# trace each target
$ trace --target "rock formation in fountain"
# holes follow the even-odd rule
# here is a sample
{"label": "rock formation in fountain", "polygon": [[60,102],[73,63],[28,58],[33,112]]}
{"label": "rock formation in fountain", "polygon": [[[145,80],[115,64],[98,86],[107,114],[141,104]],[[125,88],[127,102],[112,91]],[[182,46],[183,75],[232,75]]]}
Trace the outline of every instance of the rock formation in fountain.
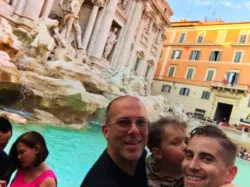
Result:
{"label": "rock formation in fountain", "polygon": [[[91,0],[92,6],[83,0],[76,0],[70,5],[64,0],[56,0],[40,1],[36,8],[32,11],[34,0],[20,1],[13,0],[9,2],[0,1],[0,116],[8,117],[13,122],[22,124],[31,123],[65,125],[71,125],[77,128],[84,126],[90,120],[102,122],[105,109],[110,100],[122,95],[133,95],[139,97],[145,104],[150,115],[150,120],[155,120],[161,116],[168,116],[169,103],[161,96],[150,96],[150,91],[154,67],[158,61],[163,41],[158,43],[157,50],[151,51],[152,42],[157,35],[161,36],[164,30],[144,33],[144,25],[149,22],[154,14],[143,8],[145,6],[143,1],[122,1],[123,5],[118,4],[117,0]],[[128,14],[133,17],[122,25],[115,23],[116,9],[120,9],[119,14],[128,18]],[[116,32],[111,45],[109,36],[112,31]],[[165,19],[160,19],[163,29],[168,24]],[[134,7],[129,11],[128,6]],[[142,65],[149,63],[149,67]],[[150,27],[154,27],[153,21]],[[76,7],[77,11],[72,12]],[[158,14],[163,14],[159,10]]]}

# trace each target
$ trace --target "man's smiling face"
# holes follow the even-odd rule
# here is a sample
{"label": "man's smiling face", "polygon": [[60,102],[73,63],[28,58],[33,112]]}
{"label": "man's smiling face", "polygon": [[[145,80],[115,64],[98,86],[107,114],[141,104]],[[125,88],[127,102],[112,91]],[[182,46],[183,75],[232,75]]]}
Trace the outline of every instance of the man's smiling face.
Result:
{"label": "man's smiling face", "polygon": [[217,139],[208,137],[200,136],[194,136],[190,141],[185,151],[185,155],[184,160],[182,164],[184,175],[184,179],[185,187],[217,187],[223,184],[230,183],[235,175],[237,170],[235,166],[229,166],[226,163],[226,155],[224,149],[221,145]]}

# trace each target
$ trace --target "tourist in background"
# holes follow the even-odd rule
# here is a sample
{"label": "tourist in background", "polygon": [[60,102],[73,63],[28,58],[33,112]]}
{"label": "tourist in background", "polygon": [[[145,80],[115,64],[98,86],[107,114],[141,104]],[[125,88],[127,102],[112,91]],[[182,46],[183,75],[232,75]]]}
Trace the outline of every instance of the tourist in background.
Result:
{"label": "tourist in background", "polygon": [[130,96],[121,96],[110,103],[107,108],[106,113],[106,121],[102,128],[103,134],[107,141],[107,149],[102,154],[86,176],[80,187],[147,187],[147,179],[145,167],[145,160],[146,154],[144,149],[147,143],[148,137],[148,127],[149,123],[147,119],[147,112],[142,102],[138,98]]}
{"label": "tourist in background", "polygon": [[19,137],[17,139],[12,146],[10,152],[10,156],[16,163],[18,167],[18,170],[10,186],[11,187],[56,187],[57,185],[56,177],[54,173],[44,162],[47,157],[49,153],[47,148],[46,143],[42,135],[35,131],[31,131],[23,134]]}
{"label": "tourist in background", "polygon": [[226,118],[224,118],[220,123],[219,121],[219,125],[223,126],[228,127],[229,125]]}
{"label": "tourist in background", "polygon": [[11,175],[15,169],[15,165],[14,164],[9,157],[4,151],[3,149],[5,148],[8,143],[8,142],[12,135],[12,126],[8,119],[1,117],[0,118],[0,187],[5,186],[6,186],[10,179]]}
{"label": "tourist in background", "polygon": [[198,127],[192,130],[189,142],[185,151],[184,162],[183,160],[182,166],[184,174],[184,187],[215,187],[220,186],[226,184],[225,186],[235,186],[230,184],[233,180],[237,172],[237,168],[234,163],[235,163],[236,153],[236,146],[227,136],[222,130],[215,126],[208,125]]}
{"label": "tourist in background", "polygon": [[182,169],[181,165],[184,158],[184,150],[186,146],[187,136],[186,128],[187,124],[185,122],[181,122],[173,118],[166,117],[168,118],[162,118],[155,122],[150,125],[149,132],[148,146],[152,154],[146,159],[147,172],[148,176],[148,183],[150,187],[159,187],[164,186],[179,187],[183,187],[183,176]]}

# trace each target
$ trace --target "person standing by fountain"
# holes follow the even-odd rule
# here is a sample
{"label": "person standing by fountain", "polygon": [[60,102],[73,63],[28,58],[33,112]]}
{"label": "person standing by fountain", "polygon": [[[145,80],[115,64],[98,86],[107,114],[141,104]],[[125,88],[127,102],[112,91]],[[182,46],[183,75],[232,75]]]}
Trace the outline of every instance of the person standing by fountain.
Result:
{"label": "person standing by fountain", "polygon": [[144,105],[138,98],[130,96],[121,96],[111,102],[106,109],[106,122],[102,127],[102,131],[107,141],[107,149],[102,154],[83,180],[81,187],[147,187],[147,179],[145,167],[145,161],[146,153],[144,149],[147,143],[149,122],[147,118],[147,113]]}
{"label": "person standing by fountain", "polygon": [[0,187],[5,185],[8,183],[11,176],[11,175],[15,169],[15,165],[14,164],[9,157],[4,151],[3,149],[5,148],[8,143],[8,142],[12,135],[12,126],[8,119],[1,117],[0,118]]}
{"label": "person standing by fountain", "polygon": [[56,177],[54,173],[44,162],[47,157],[49,153],[47,148],[46,143],[43,137],[40,133],[34,131],[30,131],[23,134],[19,137],[17,139],[12,146],[10,152],[10,156],[17,164],[18,170],[10,186],[11,187],[57,187],[57,181]]}

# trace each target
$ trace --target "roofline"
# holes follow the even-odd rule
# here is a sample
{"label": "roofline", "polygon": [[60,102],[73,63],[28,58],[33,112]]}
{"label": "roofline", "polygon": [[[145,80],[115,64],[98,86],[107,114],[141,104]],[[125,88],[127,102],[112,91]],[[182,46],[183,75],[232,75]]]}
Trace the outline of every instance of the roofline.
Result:
{"label": "roofline", "polygon": [[[171,27],[180,27],[195,26],[195,27],[202,26],[208,26],[221,25],[219,26],[224,25],[230,25],[234,24],[232,25],[239,24],[250,24],[250,20],[249,22],[243,21],[245,22],[216,22],[215,20],[213,24],[212,22],[214,21],[208,21],[204,22],[198,21],[180,21],[176,22],[171,22]],[[174,25],[175,24],[177,25]]]}

